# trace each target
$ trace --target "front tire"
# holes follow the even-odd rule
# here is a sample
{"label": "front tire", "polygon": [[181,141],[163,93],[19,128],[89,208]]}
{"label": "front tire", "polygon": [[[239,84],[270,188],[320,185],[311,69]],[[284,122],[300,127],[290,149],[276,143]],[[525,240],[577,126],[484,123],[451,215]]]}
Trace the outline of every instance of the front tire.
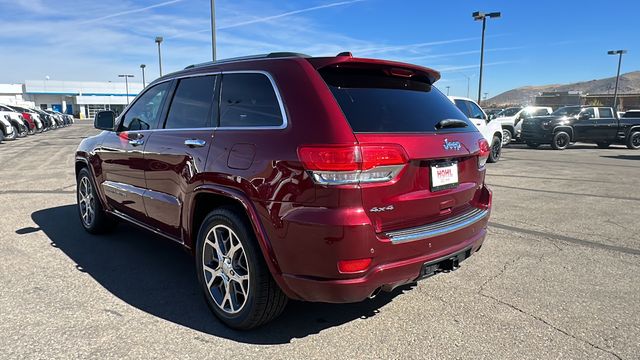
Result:
{"label": "front tire", "polygon": [[490,163],[495,163],[499,160],[501,155],[502,143],[501,139],[498,136],[494,136],[492,141],[491,150],[487,161]]}
{"label": "front tire", "polygon": [[554,150],[563,150],[567,148],[570,144],[570,139],[571,141],[570,135],[566,132],[562,131],[558,131],[560,132],[555,133],[552,140],[551,145]]}
{"label": "front tire", "polygon": [[108,232],[114,229],[116,224],[115,220],[110,217],[104,210],[96,191],[95,185],[88,169],[84,168],[80,170],[77,179],[77,204],[81,223],[86,231],[92,234],[100,234]]}
{"label": "front tire", "polygon": [[247,330],[260,326],[274,319],[281,314],[285,307],[288,299],[272,278],[249,222],[230,208],[220,208],[211,212],[204,220],[199,230],[196,253],[196,264],[199,283],[203,290],[207,304],[211,310],[223,323],[234,329]]}
{"label": "front tire", "polygon": [[502,147],[504,147],[508,146],[511,142],[513,138],[513,134],[512,134],[511,130],[507,129],[503,129],[502,132]]}
{"label": "front tire", "polygon": [[634,131],[629,134],[629,135],[627,139],[626,146],[630,149],[631,149],[635,150],[640,149],[640,131]]}
{"label": "front tire", "polygon": [[23,138],[27,136],[27,132],[25,128],[24,131],[22,128],[18,129],[18,127],[14,126],[14,132],[18,138]]}

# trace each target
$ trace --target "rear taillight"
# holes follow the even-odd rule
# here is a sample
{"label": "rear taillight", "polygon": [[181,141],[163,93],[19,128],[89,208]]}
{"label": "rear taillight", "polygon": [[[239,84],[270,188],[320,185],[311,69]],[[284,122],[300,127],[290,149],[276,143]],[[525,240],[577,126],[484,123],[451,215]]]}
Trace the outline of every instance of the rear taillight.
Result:
{"label": "rear taillight", "polygon": [[406,153],[400,145],[394,144],[380,144],[377,145],[316,146],[303,146],[298,149],[298,155],[305,168],[309,172],[316,183],[326,185],[335,185],[379,183],[393,180],[400,172],[408,161]]}
{"label": "rear taillight", "polygon": [[486,139],[480,139],[478,143],[480,148],[478,160],[478,168],[480,169],[484,167],[488,159],[491,149]]}

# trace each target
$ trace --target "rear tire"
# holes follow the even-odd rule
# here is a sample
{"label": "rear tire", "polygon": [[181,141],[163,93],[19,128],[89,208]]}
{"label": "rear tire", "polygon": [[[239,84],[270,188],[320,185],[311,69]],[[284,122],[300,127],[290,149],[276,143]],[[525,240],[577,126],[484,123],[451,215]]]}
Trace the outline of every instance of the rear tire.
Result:
{"label": "rear tire", "polygon": [[606,149],[610,147],[611,143],[607,142],[600,142],[596,143],[598,148],[602,149]]}
{"label": "rear tire", "polygon": [[626,146],[630,149],[631,149],[635,150],[640,149],[640,131],[634,131],[629,134],[629,135],[626,142]]}
{"label": "rear tire", "polygon": [[526,145],[530,148],[536,149],[539,148],[540,144],[539,143],[531,142],[526,142]]}
{"label": "rear tire", "polygon": [[563,150],[567,148],[570,144],[571,139],[568,133],[563,131],[558,131],[560,132],[555,133],[552,140],[551,145],[554,150]]}
{"label": "rear tire", "polygon": [[280,289],[271,275],[249,222],[230,208],[220,208],[211,212],[204,220],[199,229],[196,252],[196,265],[198,278],[208,306],[218,319],[233,329],[246,330],[260,326],[274,319],[282,313],[288,300],[286,296]]}
{"label": "rear tire", "polygon": [[502,142],[500,138],[498,136],[494,136],[492,141],[491,150],[489,156],[487,160],[490,163],[495,163],[500,159],[502,146]]}
{"label": "rear tire", "polygon": [[85,230],[92,234],[99,234],[106,233],[113,230],[118,223],[104,211],[96,190],[95,184],[89,171],[86,167],[80,170],[77,179],[77,204],[80,217],[80,221]]}

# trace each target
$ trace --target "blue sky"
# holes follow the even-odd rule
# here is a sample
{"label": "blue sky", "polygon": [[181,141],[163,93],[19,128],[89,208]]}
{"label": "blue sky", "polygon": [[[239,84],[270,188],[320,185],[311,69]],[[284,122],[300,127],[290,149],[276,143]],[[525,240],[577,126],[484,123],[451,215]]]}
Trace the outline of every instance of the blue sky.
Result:
{"label": "blue sky", "polygon": [[[333,55],[349,49],[356,56],[392,59],[420,64],[440,70],[443,76],[438,85],[443,90],[450,85],[450,94],[465,96],[467,92],[467,77],[471,77],[471,97],[477,90],[481,24],[470,17],[473,11],[502,11],[503,18],[488,20],[486,46],[484,90],[491,96],[518,86],[563,83],[614,76],[618,59],[606,54],[607,50],[622,48],[630,50],[623,60],[623,73],[640,69],[640,30],[637,26],[640,0],[529,1],[327,0],[270,1],[262,0],[217,0],[218,56],[222,58],[275,51],[293,51],[316,55]],[[147,63],[147,80],[158,76],[155,36],[163,35],[163,66],[165,73],[210,59],[209,0],[143,0],[116,1],[44,0],[0,0],[0,54],[0,82],[21,82],[27,79],[36,79],[116,81],[119,73],[132,73],[140,80],[139,64]]]}

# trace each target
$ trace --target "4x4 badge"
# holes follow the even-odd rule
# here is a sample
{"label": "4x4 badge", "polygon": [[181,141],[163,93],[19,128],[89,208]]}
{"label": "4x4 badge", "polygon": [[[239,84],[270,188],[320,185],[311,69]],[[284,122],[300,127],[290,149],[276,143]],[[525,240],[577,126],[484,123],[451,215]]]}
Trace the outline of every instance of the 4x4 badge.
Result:
{"label": "4x4 badge", "polygon": [[448,139],[444,139],[444,146],[443,146],[445,150],[459,150],[461,149],[461,145],[459,141],[448,141]]}

